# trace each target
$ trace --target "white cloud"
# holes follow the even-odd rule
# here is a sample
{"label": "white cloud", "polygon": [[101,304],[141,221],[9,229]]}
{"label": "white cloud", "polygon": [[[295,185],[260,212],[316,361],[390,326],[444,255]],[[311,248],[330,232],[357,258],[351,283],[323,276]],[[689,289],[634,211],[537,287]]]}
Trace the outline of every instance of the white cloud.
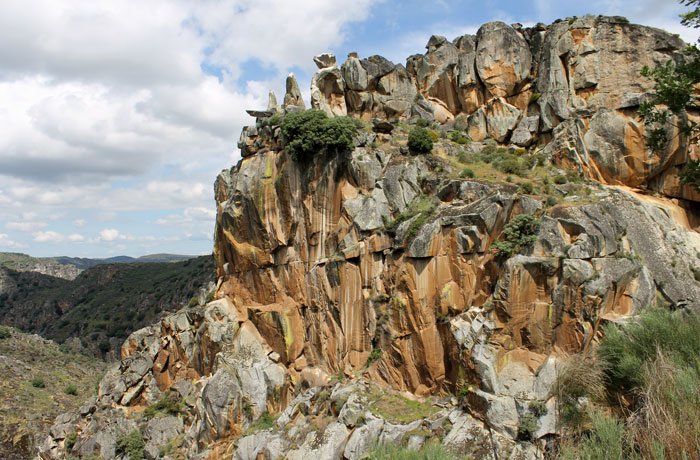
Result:
{"label": "white cloud", "polygon": [[110,228],[106,228],[101,231],[99,235],[99,239],[106,242],[110,242],[115,240],[121,237],[124,238],[124,236],[120,234],[118,230]]}
{"label": "white cloud", "polygon": [[26,233],[30,233],[45,227],[49,224],[42,222],[8,222],[5,226],[8,230],[12,230]]}
{"label": "white cloud", "polygon": [[84,227],[87,223],[88,222],[84,219],[77,219],[73,221],[73,225],[78,228]]}
{"label": "white cloud", "polygon": [[54,244],[58,243],[71,242],[75,243],[84,241],[85,239],[81,234],[75,233],[69,235],[65,235],[54,231],[48,230],[50,231],[40,231],[32,233],[33,241],[40,243],[50,243]]}
{"label": "white cloud", "polygon": [[23,249],[28,247],[28,245],[15,241],[10,238],[8,234],[0,233],[0,248],[17,249]]}

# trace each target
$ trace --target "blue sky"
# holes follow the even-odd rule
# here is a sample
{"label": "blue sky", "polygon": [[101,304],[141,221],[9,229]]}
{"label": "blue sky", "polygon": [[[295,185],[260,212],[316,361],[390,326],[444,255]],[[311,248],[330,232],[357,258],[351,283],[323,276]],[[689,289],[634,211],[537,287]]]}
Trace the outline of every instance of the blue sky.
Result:
{"label": "blue sky", "polygon": [[0,121],[0,251],[24,252],[36,256],[72,255],[85,257],[134,256],[160,252],[200,254],[211,253],[215,211],[212,185],[219,170],[233,166],[240,157],[235,144],[243,126],[251,122],[244,109],[265,107],[269,88],[283,98],[285,75],[295,71],[308,107],[308,87],[315,68],[312,56],[327,51],[335,52],[341,64],[348,52],[357,51],[361,57],[377,54],[402,63],[409,55],[422,52],[431,34],[445,35],[449,39],[465,33],[475,33],[480,25],[493,19],[527,25],[587,14],[625,15],[633,22],[664,28],[694,42],[698,31],[681,27],[677,16],[685,9],[675,1],[613,1],[438,1],[304,0],[292,2],[283,0],[103,0],[2,0],[0,7]]}

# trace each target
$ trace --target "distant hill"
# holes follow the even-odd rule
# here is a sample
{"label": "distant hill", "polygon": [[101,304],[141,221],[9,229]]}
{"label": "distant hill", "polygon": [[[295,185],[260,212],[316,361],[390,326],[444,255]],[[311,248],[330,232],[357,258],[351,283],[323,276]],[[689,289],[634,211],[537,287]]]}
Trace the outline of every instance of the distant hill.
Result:
{"label": "distant hill", "polygon": [[191,259],[197,257],[192,255],[168,254],[163,253],[147,255],[136,258],[128,256],[116,256],[108,258],[86,258],[62,256],[52,257],[33,257],[22,253],[0,252],[0,267],[4,267],[19,271],[31,271],[69,280],[75,279],[81,271],[102,264],[144,262],[142,263],[176,262]]}
{"label": "distant hill", "polygon": [[[118,352],[120,345],[129,333],[154,322],[162,312],[178,310],[195,296],[203,300],[209,287],[215,280],[214,258],[210,255],[173,262],[141,262],[100,264],[84,270],[73,280],[67,280],[31,271],[20,271],[9,268],[0,268],[0,323],[16,327],[26,332],[33,332],[61,343],[73,337],[79,337],[84,345],[95,353],[108,358],[112,352]],[[151,257],[163,260],[179,256],[160,254]]]}

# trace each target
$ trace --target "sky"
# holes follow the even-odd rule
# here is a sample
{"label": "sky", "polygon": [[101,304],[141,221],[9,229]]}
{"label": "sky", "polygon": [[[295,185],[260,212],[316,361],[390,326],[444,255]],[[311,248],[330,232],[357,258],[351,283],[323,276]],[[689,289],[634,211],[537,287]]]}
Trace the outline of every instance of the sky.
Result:
{"label": "sky", "polygon": [[0,0],[0,150],[0,251],[22,252],[42,257],[63,255],[85,257],[137,256],[154,253],[211,254],[216,210],[212,185],[218,173],[235,165],[241,156],[236,144],[242,127],[253,122],[244,109],[265,109],[270,88],[283,100],[285,75],[295,72],[308,107],[314,55],[330,50],[341,64],[349,52],[356,51],[362,57],[378,54],[400,64],[410,55],[425,52],[425,44],[433,33],[452,39],[465,33],[475,33],[481,24],[495,20],[526,25],[588,14],[624,15],[635,23],[664,28],[693,43],[700,32],[680,26],[678,16],[685,8],[672,0],[577,0],[463,1],[338,0]]}

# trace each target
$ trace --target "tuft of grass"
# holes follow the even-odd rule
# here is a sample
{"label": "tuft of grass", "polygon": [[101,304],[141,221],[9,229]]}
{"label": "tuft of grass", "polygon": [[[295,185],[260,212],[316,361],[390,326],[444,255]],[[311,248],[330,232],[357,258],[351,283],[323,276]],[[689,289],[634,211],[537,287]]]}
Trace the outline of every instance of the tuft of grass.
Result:
{"label": "tuft of grass", "polygon": [[33,379],[32,379],[31,383],[34,388],[45,388],[46,386],[44,379],[40,378],[41,377],[37,377]]}
{"label": "tuft of grass", "polygon": [[368,357],[365,367],[369,367],[372,363],[378,360],[382,357],[382,350],[378,348],[374,348]]}
{"label": "tuft of grass", "polygon": [[458,460],[455,456],[450,453],[436,441],[425,443],[419,450],[412,449],[408,447],[403,447],[397,446],[391,443],[379,443],[374,446],[368,455],[368,460]]}
{"label": "tuft of grass", "polygon": [[278,417],[274,417],[267,412],[265,412],[261,417],[244,432],[244,435],[252,434],[260,431],[272,429],[277,418]]}
{"label": "tuft of grass", "polygon": [[144,416],[150,419],[156,417],[161,417],[167,415],[175,415],[179,414],[183,411],[185,406],[183,402],[177,394],[173,392],[166,392],[158,401],[148,406],[144,411]]}

